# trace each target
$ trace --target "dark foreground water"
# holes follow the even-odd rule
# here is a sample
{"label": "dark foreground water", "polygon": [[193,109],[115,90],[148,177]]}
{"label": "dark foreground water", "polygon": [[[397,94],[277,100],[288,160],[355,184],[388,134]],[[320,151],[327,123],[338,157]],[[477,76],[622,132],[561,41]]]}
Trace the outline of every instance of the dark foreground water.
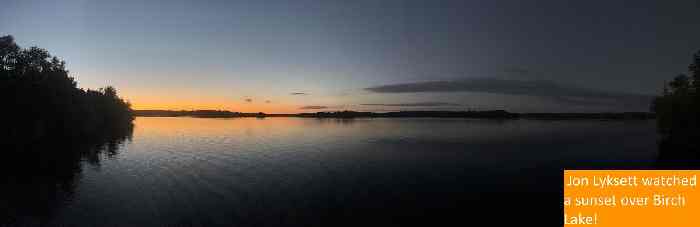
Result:
{"label": "dark foreground water", "polygon": [[[438,226],[448,223],[468,224],[485,220],[495,224],[522,220],[559,225],[561,213],[561,169],[567,167],[646,166],[657,158],[657,138],[653,121],[609,121],[581,120],[563,121],[452,119],[357,119],[353,120],[282,118],[255,119],[137,118],[132,138],[99,148],[108,150],[81,156],[79,163],[66,168],[73,174],[50,182],[58,186],[41,189],[21,187],[46,187],[47,177],[57,177],[49,174],[38,179],[39,185],[14,181],[2,195],[5,223],[28,225],[95,226],[283,226],[294,225],[355,226],[423,224]],[[73,148],[54,147],[55,152]]]}

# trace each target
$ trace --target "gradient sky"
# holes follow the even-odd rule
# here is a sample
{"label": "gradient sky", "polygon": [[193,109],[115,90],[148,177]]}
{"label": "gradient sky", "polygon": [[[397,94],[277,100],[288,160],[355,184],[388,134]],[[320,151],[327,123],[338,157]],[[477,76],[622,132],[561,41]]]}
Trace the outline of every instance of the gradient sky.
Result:
{"label": "gradient sky", "polygon": [[377,0],[329,1],[296,0],[292,1],[141,1],[73,0],[67,1],[3,0],[0,9],[0,35],[13,35],[21,47],[39,46],[66,60],[69,70],[83,88],[95,88],[112,85],[138,109],[223,109],[246,112],[261,111],[270,113],[339,110],[368,110],[372,111],[498,109],[520,112],[553,111],[647,111],[649,98],[661,90],[663,82],[686,70],[692,53],[700,48],[700,1],[623,1],[381,1]]}

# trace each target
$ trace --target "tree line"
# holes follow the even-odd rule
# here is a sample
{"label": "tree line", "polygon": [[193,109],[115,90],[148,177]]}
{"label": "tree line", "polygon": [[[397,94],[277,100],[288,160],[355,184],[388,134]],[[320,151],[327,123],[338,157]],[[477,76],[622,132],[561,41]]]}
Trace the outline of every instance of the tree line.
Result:
{"label": "tree line", "polygon": [[39,141],[53,137],[84,139],[100,136],[115,130],[122,130],[133,127],[132,123],[133,117],[130,103],[119,97],[115,88],[111,87],[106,87],[95,90],[78,88],[76,80],[70,76],[64,61],[52,55],[46,50],[38,47],[22,48],[18,46],[12,36],[2,36],[0,40],[0,97],[3,97],[1,122],[3,126],[0,130],[0,135],[7,144],[19,144],[26,142]]}
{"label": "tree line", "polygon": [[687,73],[679,74],[672,80],[664,85],[663,91],[661,95],[655,98],[652,104],[652,111],[656,113],[657,117],[657,128],[662,137],[660,148],[662,155],[674,159],[700,158],[700,134],[697,129],[700,129],[700,50],[692,56],[691,64],[688,67]]}

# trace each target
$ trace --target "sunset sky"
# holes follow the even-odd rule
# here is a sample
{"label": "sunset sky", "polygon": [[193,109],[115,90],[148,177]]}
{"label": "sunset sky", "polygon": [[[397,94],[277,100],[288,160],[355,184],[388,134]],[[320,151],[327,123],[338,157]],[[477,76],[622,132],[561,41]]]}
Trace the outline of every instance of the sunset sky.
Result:
{"label": "sunset sky", "polygon": [[347,110],[371,111],[501,109],[517,112],[647,111],[650,97],[660,91],[663,83],[687,68],[692,53],[700,49],[700,1],[633,1],[633,5],[609,1],[452,1],[388,1],[368,0],[338,1],[306,0],[284,1],[144,1],[71,0],[61,1],[3,0],[0,7],[0,35],[13,35],[20,46],[39,46],[66,60],[68,68],[83,88],[95,88],[112,85],[138,109],[222,109],[246,112],[284,113]]}

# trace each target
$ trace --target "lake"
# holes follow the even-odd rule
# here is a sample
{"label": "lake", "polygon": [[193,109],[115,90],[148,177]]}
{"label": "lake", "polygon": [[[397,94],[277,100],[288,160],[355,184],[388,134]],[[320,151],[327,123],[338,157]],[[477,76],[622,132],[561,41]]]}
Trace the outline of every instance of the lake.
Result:
{"label": "lake", "polygon": [[287,118],[231,118],[227,119],[138,117],[135,121],[133,135],[128,139],[111,144],[109,150],[82,157],[71,171],[75,174],[55,189],[29,193],[20,188],[5,197],[34,197],[43,193],[51,194],[26,203],[30,205],[8,215],[16,223],[27,224],[109,226],[215,226],[343,225],[408,224],[454,221],[465,223],[500,215],[507,221],[510,211],[536,206],[545,217],[556,217],[548,222],[560,223],[562,168],[640,166],[652,165],[657,156],[657,137],[654,120],[605,121],[597,120],[504,120],[413,118],[339,119]]}

